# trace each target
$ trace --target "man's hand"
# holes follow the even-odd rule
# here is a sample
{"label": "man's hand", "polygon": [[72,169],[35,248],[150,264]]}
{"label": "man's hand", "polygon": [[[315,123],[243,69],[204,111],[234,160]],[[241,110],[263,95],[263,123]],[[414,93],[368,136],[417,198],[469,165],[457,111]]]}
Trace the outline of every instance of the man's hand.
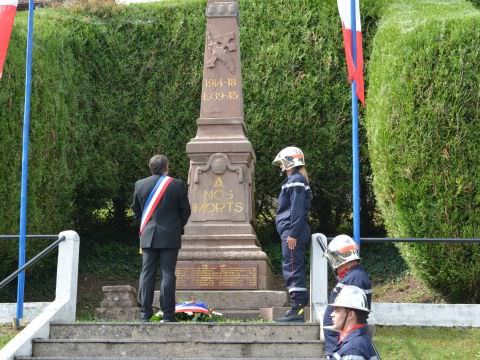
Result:
{"label": "man's hand", "polygon": [[292,237],[288,236],[287,241],[287,245],[290,250],[294,250],[296,246],[297,243],[297,239]]}

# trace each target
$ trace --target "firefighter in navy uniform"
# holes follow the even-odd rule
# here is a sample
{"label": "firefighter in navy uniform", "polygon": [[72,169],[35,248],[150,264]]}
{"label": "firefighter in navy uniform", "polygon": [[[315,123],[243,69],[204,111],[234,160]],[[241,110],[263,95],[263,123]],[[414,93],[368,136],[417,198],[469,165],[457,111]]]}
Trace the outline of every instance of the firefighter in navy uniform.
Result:
{"label": "firefighter in navy uniform", "polygon": [[[338,282],[330,294],[329,300],[330,304],[334,302],[339,292],[347,285],[353,285],[363,290],[366,296],[368,309],[371,309],[371,301],[372,297],[371,282],[368,275],[363,267],[360,263],[359,248],[355,241],[349,235],[338,235],[330,242],[325,250],[325,254],[331,266],[334,270],[336,274]],[[332,359],[333,352],[337,345],[338,337],[338,333],[329,329],[333,323],[330,315],[334,309],[327,305],[323,320],[323,329],[325,341],[325,348],[327,359]]]}
{"label": "firefighter in navy uniform", "polygon": [[334,310],[330,313],[333,325],[330,327],[339,333],[338,341],[331,357],[336,360],[380,360],[380,357],[374,346],[368,333],[366,321],[370,311],[367,305],[367,298],[363,290],[355,286],[345,285],[336,298],[334,303],[328,306]]}
{"label": "firefighter in navy uniform", "polygon": [[308,214],[311,204],[312,195],[308,180],[308,175],[305,168],[305,161],[303,152],[298,147],[287,147],[278,153],[273,162],[274,165],[280,166],[282,173],[287,176],[283,183],[278,200],[278,207],[276,217],[276,227],[282,243],[282,260],[283,274],[289,294],[291,308],[281,317],[275,320],[279,322],[304,322],[304,308],[308,302],[308,294],[306,286],[305,261],[305,253],[310,237],[310,229],[307,222]]}

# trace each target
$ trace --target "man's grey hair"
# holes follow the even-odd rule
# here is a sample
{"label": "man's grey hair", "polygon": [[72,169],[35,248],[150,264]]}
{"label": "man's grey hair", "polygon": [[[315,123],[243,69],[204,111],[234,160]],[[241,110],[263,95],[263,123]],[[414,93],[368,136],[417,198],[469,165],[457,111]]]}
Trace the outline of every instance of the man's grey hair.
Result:
{"label": "man's grey hair", "polygon": [[166,156],[162,155],[155,155],[150,159],[149,164],[150,171],[152,175],[160,175],[167,171],[168,163],[168,159]]}

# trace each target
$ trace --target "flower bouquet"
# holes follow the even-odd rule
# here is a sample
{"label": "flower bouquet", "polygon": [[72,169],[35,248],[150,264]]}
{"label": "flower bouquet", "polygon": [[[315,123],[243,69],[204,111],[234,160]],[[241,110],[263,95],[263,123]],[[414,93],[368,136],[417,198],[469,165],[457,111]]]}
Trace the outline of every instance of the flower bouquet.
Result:
{"label": "flower bouquet", "polygon": [[[206,304],[199,302],[191,301],[185,302],[177,303],[175,309],[176,318],[178,321],[185,322],[189,321],[196,322],[213,322],[222,321],[223,315],[220,313],[208,308]],[[149,320],[154,321],[161,321],[163,318],[163,312],[159,311]]]}

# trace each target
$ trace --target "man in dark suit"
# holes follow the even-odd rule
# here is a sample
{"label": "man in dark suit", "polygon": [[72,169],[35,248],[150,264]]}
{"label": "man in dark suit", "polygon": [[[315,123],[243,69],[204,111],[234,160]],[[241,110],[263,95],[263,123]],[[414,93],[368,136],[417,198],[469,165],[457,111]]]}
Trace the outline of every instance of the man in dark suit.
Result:
{"label": "man in dark suit", "polygon": [[139,301],[141,308],[141,320],[147,322],[153,314],[152,307],[157,266],[159,262],[161,275],[160,294],[160,306],[164,314],[164,322],[175,322],[175,290],[176,282],[175,271],[179,250],[181,246],[181,236],[183,228],[189,218],[191,211],[186,189],[183,180],[168,178],[168,159],[162,155],[154,155],[148,163],[152,176],[139,180],[135,183],[134,198],[132,206],[137,219],[141,220],[145,208],[149,208],[148,201],[152,191],[159,181],[168,180],[168,185],[165,189],[147,222],[141,224],[140,243],[143,257],[142,262],[142,270],[139,282]]}

